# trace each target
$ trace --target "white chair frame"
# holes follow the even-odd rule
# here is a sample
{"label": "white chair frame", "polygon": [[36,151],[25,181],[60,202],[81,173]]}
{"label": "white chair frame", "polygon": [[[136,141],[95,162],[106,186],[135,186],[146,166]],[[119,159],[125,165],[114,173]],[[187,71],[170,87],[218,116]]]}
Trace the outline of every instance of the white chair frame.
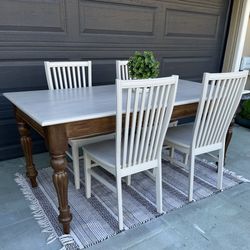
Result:
{"label": "white chair frame", "polygon": [[129,76],[128,64],[128,60],[117,60],[116,63],[116,79],[123,80],[130,80],[131,78]]}
{"label": "white chair frame", "polygon": [[[162,147],[164,139],[170,120],[175,100],[178,80],[178,76],[174,76],[164,78],[141,80],[116,80],[117,94],[116,132],[116,140],[113,148],[109,150],[115,150],[115,162],[113,166],[110,166],[105,159],[91,153],[91,149],[88,145],[84,147],[85,174],[86,196],[88,199],[91,195],[91,175],[112,190],[117,192],[118,204],[118,210],[119,230],[123,229],[122,187],[122,178],[144,171],[151,169],[155,169],[156,181],[156,203],[158,212],[162,214],[162,184],[161,155]],[[91,161],[93,161],[116,177],[116,190],[100,176],[98,176],[92,168]],[[124,124],[121,120],[125,109],[125,115]],[[125,101],[125,107],[122,106]]]}
{"label": "white chair frame", "polygon": [[[116,60],[116,79],[123,80],[131,80],[131,78],[129,76],[128,64],[128,60]],[[152,173],[150,169],[149,171],[146,172],[146,173],[150,178],[155,179],[155,175],[154,170]],[[177,120],[169,123],[169,127],[176,127],[178,123],[178,120]],[[131,176],[128,176],[126,179],[126,181],[127,185],[131,185]]]}
{"label": "white chair frame", "polygon": [[[219,150],[218,170],[217,189],[222,190],[223,172],[224,162],[225,142],[227,130],[233,118],[241,98],[242,93],[244,89],[248,75],[248,71],[241,71],[243,72],[221,73],[204,73],[203,80],[203,89],[199,104],[195,121],[193,126],[192,135],[192,140],[190,145],[183,145],[171,135],[171,128],[168,132],[164,144],[171,146],[170,155],[168,158],[170,161],[187,168],[189,158],[189,188],[188,195],[190,203],[193,199],[193,189],[194,175],[195,157],[198,155]],[[175,160],[174,157],[174,151],[176,148],[185,154],[185,160],[184,164]],[[174,128],[176,133],[180,128],[185,130],[185,127],[181,127]]]}
{"label": "white chair frame", "polygon": [[[129,76],[128,64],[128,60],[116,60],[116,79],[123,80],[131,80],[131,78]],[[126,177],[126,181],[127,185],[131,185],[131,176],[127,176],[129,177]]]}
{"label": "white chair frame", "polygon": [[[51,90],[60,89],[83,88],[92,86],[92,61],[74,61],[56,62],[52,62],[46,61],[44,62],[48,88]],[[66,153],[73,162],[74,178],[75,188],[78,189],[80,188],[80,179],[79,160],[84,158],[79,154],[79,148],[87,144],[92,143],[111,138],[114,138],[114,135],[108,134],[107,135],[103,135],[92,137],[87,138],[69,139],[68,143],[71,147],[71,152],[67,151]]]}
{"label": "white chair frame", "polygon": [[[45,61],[44,63],[47,80],[49,89],[51,90],[56,89],[79,88],[88,87],[92,86],[92,62],[90,61],[85,61],[53,62]],[[85,72],[88,71],[87,73]]]}

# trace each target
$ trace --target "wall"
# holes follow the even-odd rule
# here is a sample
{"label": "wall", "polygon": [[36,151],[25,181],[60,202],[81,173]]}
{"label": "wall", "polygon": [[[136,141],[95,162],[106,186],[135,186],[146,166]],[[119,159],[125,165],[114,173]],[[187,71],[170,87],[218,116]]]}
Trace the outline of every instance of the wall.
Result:
{"label": "wall", "polygon": [[[250,19],[249,17],[247,32],[244,46],[243,55],[243,56],[247,56],[250,57]],[[250,91],[250,77],[249,75],[246,87],[246,89],[249,89]]]}
{"label": "wall", "polygon": [[[115,75],[115,59],[126,59],[137,50],[152,50],[161,64],[161,76],[166,76],[177,73],[182,78],[196,81],[200,81],[204,72],[219,72],[221,68],[231,0],[134,0],[13,0],[0,0],[0,155],[0,159],[15,157],[22,154],[15,122],[12,106],[1,94],[10,91],[17,91],[46,89],[47,87],[43,63],[46,60],[52,61],[59,60],[93,60],[93,81],[94,85],[114,83]],[[33,138],[36,153],[44,149],[42,140],[34,133]]]}
{"label": "wall", "polygon": [[243,55],[244,56],[250,56],[250,19],[249,17],[247,32],[244,46]]}

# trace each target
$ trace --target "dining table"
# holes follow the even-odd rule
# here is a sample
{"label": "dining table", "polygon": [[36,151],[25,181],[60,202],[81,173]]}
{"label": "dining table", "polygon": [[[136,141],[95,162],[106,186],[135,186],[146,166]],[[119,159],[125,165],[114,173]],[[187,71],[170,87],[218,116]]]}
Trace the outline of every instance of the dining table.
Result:
{"label": "dining table", "polygon": [[[55,90],[46,90],[15,92],[4,93],[4,95],[13,105],[22,147],[26,162],[26,174],[30,181],[33,188],[37,186],[36,178],[38,174],[32,156],[32,140],[29,131],[31,127],[44,138],[50,154],[51,164],[53,171],[52,180],[57,193],[59,212],[58,220],[63,226],[63,232],[67,235],[70,231],[70,224],[72,217],[68,203],[68,186],[67,163],[65,152],[68,146],[68,139],[94,136],[104,134],[113,133],[116,129],[116,84],[110,84],[83,88],[79,88]],[[195,116],[202,90],[202,84],[197,82],[189,81],[180,79],[178,82],[177,93],[171,120],[178,120],[184,118]],[[231,126],[228,130],[226,144],[226,149],[231,139],[232,130]]]}

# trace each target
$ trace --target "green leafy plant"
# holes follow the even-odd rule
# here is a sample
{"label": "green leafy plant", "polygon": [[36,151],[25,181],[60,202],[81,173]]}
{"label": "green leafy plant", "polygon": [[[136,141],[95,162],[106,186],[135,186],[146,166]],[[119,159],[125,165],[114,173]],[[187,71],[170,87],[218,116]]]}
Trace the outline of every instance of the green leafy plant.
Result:
{"label": "green leafy plant", "polygon": [[241,108],[240,116],[245,119],[249,119],[250,121],[250,98],[249,100],[245,100],[242,105],[242,110]]}
{"label": "green leafy plant", "polygon": [[160,64],[155,58],[152,51],[145,51],[142,53],[136,51],[134,55],[133,56],[129,58],[128,64],[129,74],[132,79],[141,79],[154,78],[158,77],[159,73],[159,68]]}

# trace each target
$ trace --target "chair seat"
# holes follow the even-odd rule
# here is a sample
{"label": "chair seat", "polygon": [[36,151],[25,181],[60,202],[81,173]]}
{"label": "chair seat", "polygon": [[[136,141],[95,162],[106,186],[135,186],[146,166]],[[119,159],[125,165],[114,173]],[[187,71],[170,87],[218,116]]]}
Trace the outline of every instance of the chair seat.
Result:
{"label": "chair seat", "polygon": [[115,139],[112,140],[108,140],[102,141],[84,146],[83,149],[86,153],[88,153],[90,157],[97,161],[97,163],[99,162],[105,165],[109,168],[112,168],[106,170],[113,172],[115,168],[116,162],[116,143]]}
{"label": "chair seat", "polygon": [[193,123],[189,123],[191,124],[178,125],[180,126],[169,128],[168,130],[165,139],[165,143],[167,144],[168,142],[171,143],[187,148],[189,148],[192,142],[193,134]]}
{"label": "chair seat", "polygon": [[70,146],[74,146],[81,147],[85,145],[93,143],[97,143],[97,142],[105,140],[114,139],[115,137],[115,133],[109,133],[111,134],[98,135],[90,137],[82,138],[73,138],[68,139],[68,142]]}

